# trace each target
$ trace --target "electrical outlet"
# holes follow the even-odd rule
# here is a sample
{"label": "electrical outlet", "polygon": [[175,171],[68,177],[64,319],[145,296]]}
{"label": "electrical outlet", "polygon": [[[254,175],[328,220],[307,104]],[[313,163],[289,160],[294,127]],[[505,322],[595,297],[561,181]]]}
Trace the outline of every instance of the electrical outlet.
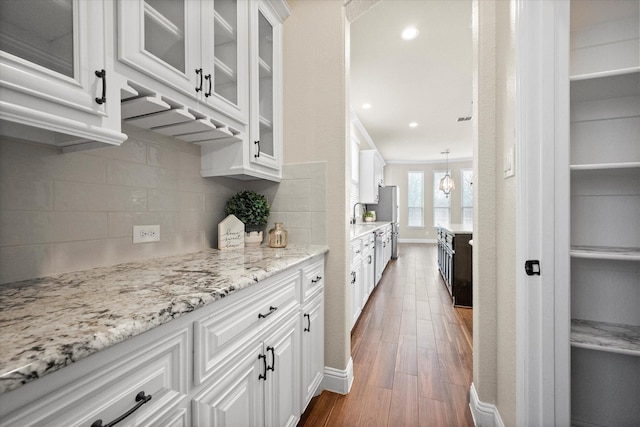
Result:
{"label": "electrical outlet", "polygon": [[154,242],[160,240],[160,225],[147,225],[137,226],[133,225],[133,244],[141,243]]}

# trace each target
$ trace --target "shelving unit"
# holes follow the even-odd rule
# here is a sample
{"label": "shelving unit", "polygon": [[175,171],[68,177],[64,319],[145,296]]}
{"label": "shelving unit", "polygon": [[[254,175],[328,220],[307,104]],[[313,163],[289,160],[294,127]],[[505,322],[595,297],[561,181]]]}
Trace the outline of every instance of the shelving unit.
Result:
{"label": "shelving unit", "polygon": [[571,425],[640,425],[640,407],[637,402],[640,383],[640,234],[640,6],[637,2],[577,1],[571,1],[570,151],[571,195],[570,205],[571,235]]}

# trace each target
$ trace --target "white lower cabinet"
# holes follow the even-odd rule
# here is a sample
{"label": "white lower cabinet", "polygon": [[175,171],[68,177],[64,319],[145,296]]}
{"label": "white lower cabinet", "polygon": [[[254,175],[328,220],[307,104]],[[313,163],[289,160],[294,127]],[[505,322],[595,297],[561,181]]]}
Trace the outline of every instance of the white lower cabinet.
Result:
{"label": "white lower cabinet", "polygon": [[22,427],[39,425],[93,427],[105,426],[124,416],[118,425],[159,427],[216,426],[295,426],[309,401],[320,388],[324,370],[324,257],[319,256],[216,302],[79,361],[69,366],[0,396],[0,427]]}
{"label": "white lower cabinet", "polygon": [[[105,355],[99,355],[97,366],[83,363],[78,366],[72,365],[45,378],[40,388],[37,380],[18,389],[22,395],[12,394],[6,402],[3,395],[3,405],[13,405],[17,397],[23,404],[21,409],[0,420],[1,426],[25,426],[40,425],[63,426],[87,426],[100,427],[113,422],[134,408],[138,408],[122,421],[122,425],[151,426],[164,425],[180,425],[180,423],[166,423],[171,419],[175,419],[175,408],[186,401],[188,389],[188,328],[183,328],[151,342],[144,340],[132,351],[130,346],[119,356],[112,351]],[[62,386],[57,386],[65,380],[67,372],[73,380]]]}
{"label": "white lower cabinet", "polygon": [[256,341],[245,347],[241,353],[237,355],[230,369],[216,379],[193,399],[193,426],[295,426],[299,418],[299,364],[300,358],[298,317],[296,316],[276,327],[274,332],[262,341]]}
{"label": "white lower cabinet", "polygon": [[324,294],[321,292],[302,307],[302,326],[302,344],[301,348],[302,354],[301,378],[302,390],[302,408],[306,407],[319,389],[323,380],[324,370]]}

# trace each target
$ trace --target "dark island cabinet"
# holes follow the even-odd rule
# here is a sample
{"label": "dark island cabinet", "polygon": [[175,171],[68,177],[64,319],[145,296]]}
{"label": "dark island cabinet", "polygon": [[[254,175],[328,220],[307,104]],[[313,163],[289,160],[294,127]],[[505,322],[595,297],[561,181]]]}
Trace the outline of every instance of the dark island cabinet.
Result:
{"label": "dark island cabinet", "polygon": [[472,231],[470,227],[458,224],[459,225],[441,226],[437,226],[438,260],[438,264],[440,272],[455,306],[459,306],[472,307],[472,245],[469,243],[472,238]]}

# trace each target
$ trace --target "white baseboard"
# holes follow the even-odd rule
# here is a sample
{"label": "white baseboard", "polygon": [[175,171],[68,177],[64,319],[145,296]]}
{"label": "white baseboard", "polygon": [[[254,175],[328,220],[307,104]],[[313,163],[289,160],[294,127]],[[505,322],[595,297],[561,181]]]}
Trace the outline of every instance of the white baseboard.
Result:
{"label": "white baseboard", "polygon": [[350,391],[353,381],[353,361],[350,357],[346,370],[340,370],[329,367],[325,367],[324,372],[324,378],[322,384],[322,389],[341,394],[346,394]]}
{"label": "white baseboard", "polygon": [[397,243],[417,243],[432,244],[436,244],[438,240],[434,239],[417,239],[399,238]]}
{"label": "white baseboard", "polygon": [[474,385],[472,382],[470,389],[470,400],[469,404],[474,422],[475,427],[504,427],[504,424],[501,418],[498,410],[495,405],[482,402],[479,399]]}

